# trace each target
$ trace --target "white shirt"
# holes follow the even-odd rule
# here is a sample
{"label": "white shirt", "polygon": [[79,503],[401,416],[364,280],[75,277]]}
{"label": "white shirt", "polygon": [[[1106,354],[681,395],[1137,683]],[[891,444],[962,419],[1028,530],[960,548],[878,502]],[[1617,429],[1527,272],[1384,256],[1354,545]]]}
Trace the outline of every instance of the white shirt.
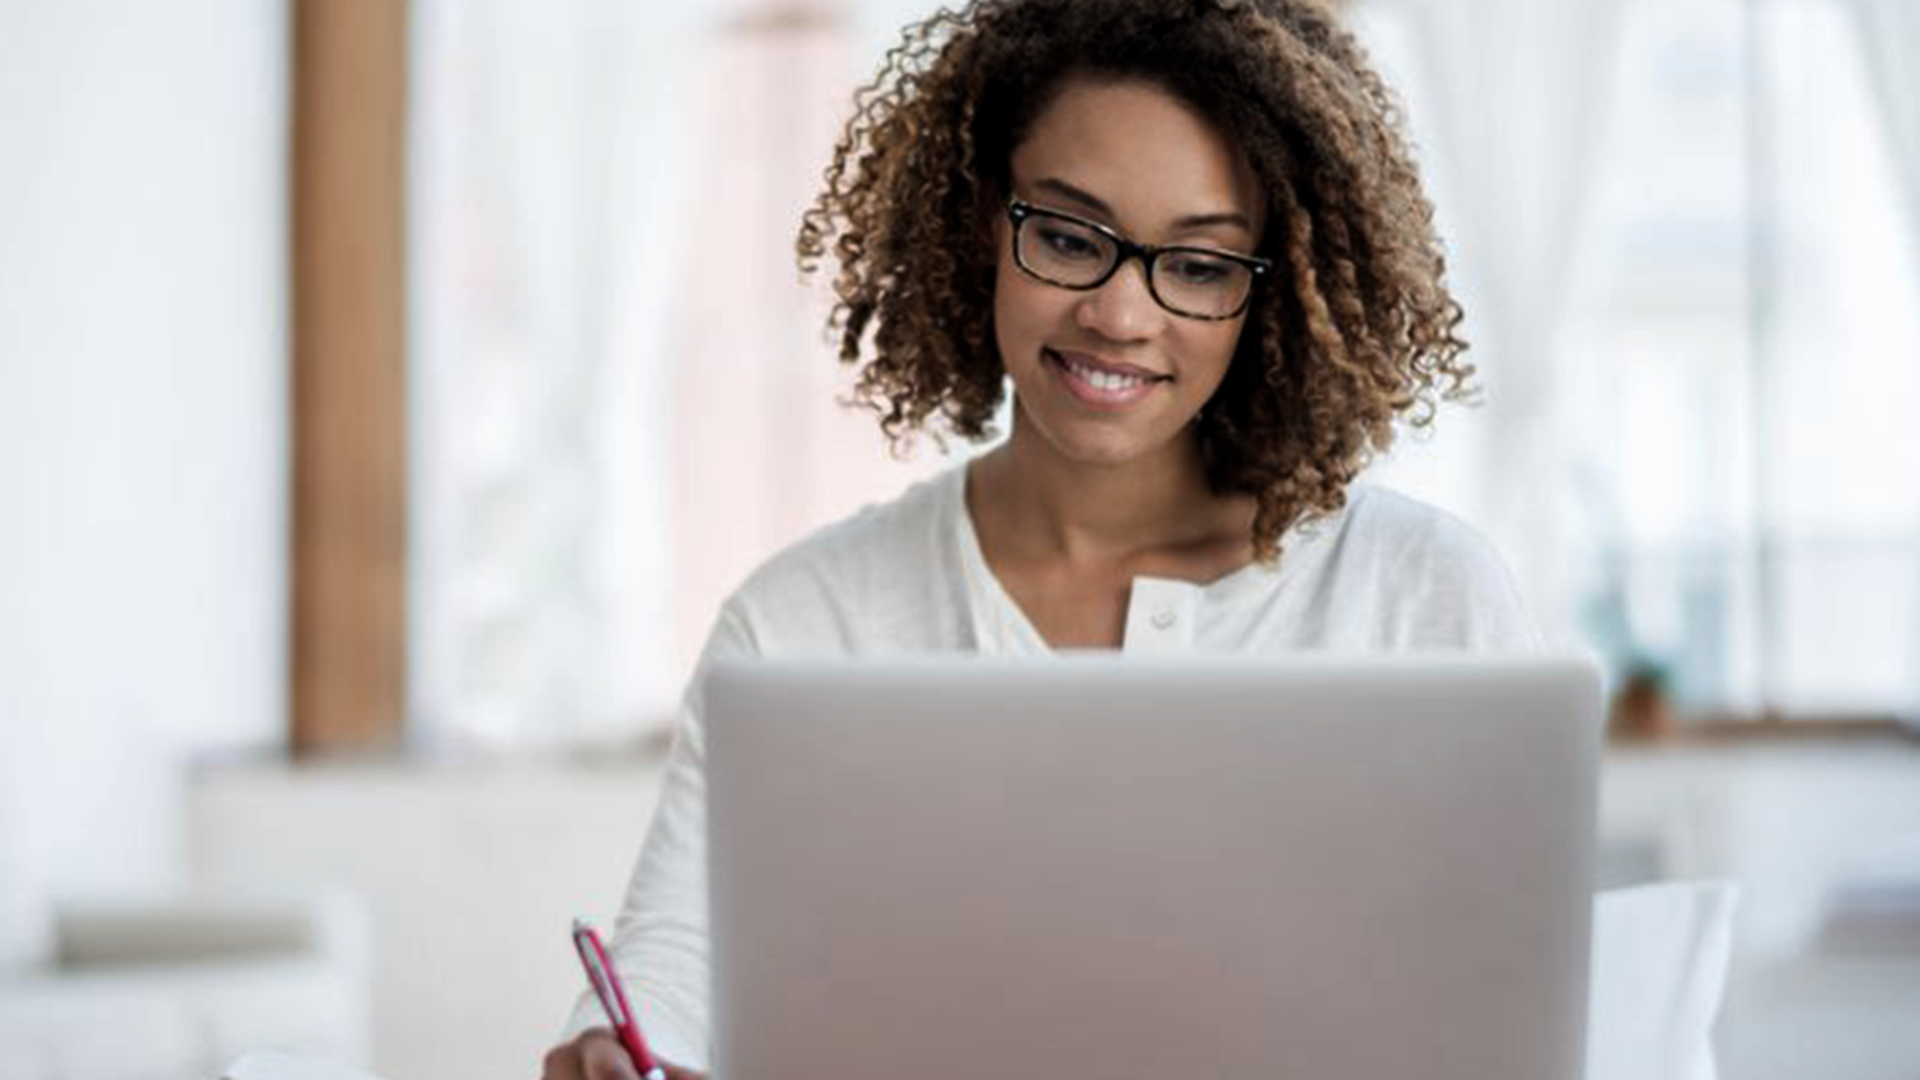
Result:
{"label": "white shirt", "polygon": [[[965,464],[801,540],[763,565],[723,604],[685,698],[658,805],[609,946],[643,1030],[662,1058],[704,1070],[710,1057],[702,671],[722,657],[872,656],[953,652],[1002,655],[1047,653],[1046,642],[993,576],[980,547],[965,505]],[[1346,509],[1290,531],[1277,566],[1253,564],[1204,584],[1138,576],[1132,583],[1123,652],[1282,653],[1305,650],[1371,653],[1426,649],[1530,651],[1536,642],[1513,581],[1491,546],[1468,526],[1435,508],[1364,484],[1350,489]],[[606,1022],[597,1001],[586,993],[575,1009],[564,1037]]]}

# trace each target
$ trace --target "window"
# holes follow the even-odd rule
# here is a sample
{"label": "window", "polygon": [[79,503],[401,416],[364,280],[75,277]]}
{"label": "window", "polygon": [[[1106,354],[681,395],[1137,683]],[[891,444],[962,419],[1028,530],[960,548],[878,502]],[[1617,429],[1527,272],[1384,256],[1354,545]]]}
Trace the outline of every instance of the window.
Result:
{"label": "window", "polygon": [[1575,617],[1620,664],[1648,664],[1669,674],[1678,699],[1700,710],[1809,716],[1910,714],[1920,703],[1920,428],[1913,421],[1920,404],[1920,262],[1854,23],[1841,4],[1809,0],[1694,0],[1632,6],[1626,26],[1612,136],[1561,341],[1558,410],[1569,433],[1567,491],[1585,574]]}

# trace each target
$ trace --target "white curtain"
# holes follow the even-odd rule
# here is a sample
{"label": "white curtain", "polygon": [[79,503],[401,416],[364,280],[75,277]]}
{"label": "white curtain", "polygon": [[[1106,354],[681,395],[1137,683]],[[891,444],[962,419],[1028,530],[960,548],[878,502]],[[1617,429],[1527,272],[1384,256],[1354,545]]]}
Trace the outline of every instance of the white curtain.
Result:
{"label": "white curtain", "polygon": [[411,177],[412,455],[410,705],[415,736],[439,744],[505,746],[625,736],[662,712],[673,696],[665,600],[658,583],[671,577],[661,493],[666,489],[664,326],[680,273],[666,253],[677,247],[689,76],[696,69],[697,15],[674,5],[641,5],[612,0],[541,7],[508,0],[432,0],[416,7]]}
{"label": "white curtain", "polygon": [[1485,428],[1476,470],[1482,478],[1475,505],[1463,508],[1494,533],[1526,585],[1535,609],[1549,622],[1565,608],[1554,526],[1555,459],[1537,448],[1548,445],[1555,376],[1554,343],[1581,229],[1604,148],[1627,0],[1366,0],[1405,22],[1420,94],[1408,94],[1407,106],[1440,207],[1454,279],[1468,309],[1467,334],[1487,392],[1487,406],[1471,419]]}
{"label": "white curtain", "polygon": [[508,0],[431,0],[418,8],[414,210],[415,456],[412,697],[417,731],[444,743],[498,748],[641,737],[665,723],[720,602],[757,563],[812,528],[893,493],[940,460],[925,454],[905,469],[888,457],[872,419],[836,405],[848,383],[824,334],[824,285],[810,294],[796,278],[793,240],[868,61],[851,57],[852,22],[831,2],[650,5],[604,0],[545,7]]}
{"label": "white curtain", "polygon": [[1920,66],[1920,4],[1912,0],[1845,0],[1854,18],[1868,72],[1868,82],[1876,100],[1908,213],[1908,229],[1915,242],[1916,257],[1920,257]]}

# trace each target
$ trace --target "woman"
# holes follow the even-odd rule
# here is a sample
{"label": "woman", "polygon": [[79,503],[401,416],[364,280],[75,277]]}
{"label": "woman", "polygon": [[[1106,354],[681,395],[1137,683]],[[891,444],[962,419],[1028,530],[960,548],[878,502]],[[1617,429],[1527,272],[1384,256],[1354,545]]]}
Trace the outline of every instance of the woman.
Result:
{"label": "woman", "polygon": [[[704,658],[953,651],[1004,654],[1071,648],[1248,652],[1528,648],[1532,635],[1499,559],[1466,526],[1409,499],[1349,485],[1401,418],[1426,425],[1438,399],[1462,394],[1469,374],[1437,239],[1390,97],[1348,33],[1314,0],[979,0],[908,30],[850,122],[797,243],[803,267],[834,256],[842,360],[860,366],[859,394],[895,440],[934,426],[979,439],[1012,383],[1011,435],[992,452],[804,540],[761,567],[723,606]],[[621,913],[614,946],[647,1030],[666,1059],[704,1067],[708,1024],[700,677],[693,679],[658,810]],[[568,1041],[547,1056],[548,1080],[632,1075],[589,1000],[582,999]]]}

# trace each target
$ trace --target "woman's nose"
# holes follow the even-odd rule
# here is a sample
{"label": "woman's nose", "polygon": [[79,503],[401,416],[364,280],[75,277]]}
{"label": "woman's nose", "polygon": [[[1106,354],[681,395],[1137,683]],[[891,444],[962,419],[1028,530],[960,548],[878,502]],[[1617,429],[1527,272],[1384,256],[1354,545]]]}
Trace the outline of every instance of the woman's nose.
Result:
{"label": "woman's nose", "polygon": [[1150,336],[1158,330],[1166,314],[1152,294],[1147,278],[1146,265],[1135,257],[1123,263],[1105,283],[1085,293],[1076,309],[1076,320],[1080,328],[1098,333],[1111,340],[1136,340]]}

